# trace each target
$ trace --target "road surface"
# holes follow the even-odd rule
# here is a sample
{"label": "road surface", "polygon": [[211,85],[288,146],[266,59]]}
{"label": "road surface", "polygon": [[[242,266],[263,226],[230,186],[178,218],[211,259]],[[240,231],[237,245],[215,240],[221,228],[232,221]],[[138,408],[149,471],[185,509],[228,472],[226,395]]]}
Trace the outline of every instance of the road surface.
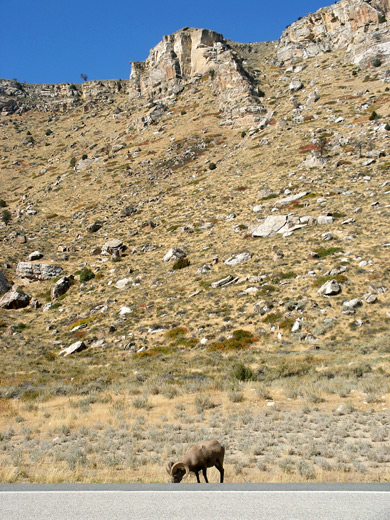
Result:
{"label": "road surface", "polygon": [[130,485],[87,485],[0,485],[0,519],[12,520],[123,520],[127,519],[146,520],[171,520],[175,518],[183,520],[360,520],[390,520],[390,484],[337,485],[333,484],[297,484],[293,485],[281,484],[228,484],[218,485],[214,484]]}

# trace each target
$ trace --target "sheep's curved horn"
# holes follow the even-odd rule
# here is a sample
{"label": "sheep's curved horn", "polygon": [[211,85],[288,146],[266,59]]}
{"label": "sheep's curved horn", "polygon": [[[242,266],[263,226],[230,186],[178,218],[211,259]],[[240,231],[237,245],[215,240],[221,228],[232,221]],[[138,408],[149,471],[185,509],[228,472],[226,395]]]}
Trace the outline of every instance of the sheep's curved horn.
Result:
{"label": "sheep's curved horn", "polygon": [[170,476],[171,474],[172,476],[172,471],[171,471],[174,464],[171,460],[170,463],[169,461],[166,466],[166,470]]}
{"label": "sheep's curved horn", "polygon": [[173,475],[175,474],[178,469],[184,469],[185,471],[185,475],[182,477],[185,478],[188,476],[189,472],[189,467],[185,464],[181,462],[179,462],[174,464],[173,465],[170,470],[170,474]]}

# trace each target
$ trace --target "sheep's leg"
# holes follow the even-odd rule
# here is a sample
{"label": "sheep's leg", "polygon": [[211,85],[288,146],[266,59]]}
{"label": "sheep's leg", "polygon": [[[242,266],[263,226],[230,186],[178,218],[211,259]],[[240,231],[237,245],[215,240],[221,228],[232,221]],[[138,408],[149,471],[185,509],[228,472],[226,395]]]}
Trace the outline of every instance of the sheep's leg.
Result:
{"label": "sheep's leg", "polygon": [[198,483],[200,483],[199,473],[197,470],[195,473],[197,480]]}
{"label": "sheep's leg", "polygon": [[202,470],[204,478],[206,483],[208,483],[207,474],[207,468],[205,468]]}
{"label": "sheep's leg", "polygon": [[217,462],[215,465],[218,470],[219,470],[220,474],[220,483],[223,483],[224,477],[224,470],[223,466],[219,463]]}

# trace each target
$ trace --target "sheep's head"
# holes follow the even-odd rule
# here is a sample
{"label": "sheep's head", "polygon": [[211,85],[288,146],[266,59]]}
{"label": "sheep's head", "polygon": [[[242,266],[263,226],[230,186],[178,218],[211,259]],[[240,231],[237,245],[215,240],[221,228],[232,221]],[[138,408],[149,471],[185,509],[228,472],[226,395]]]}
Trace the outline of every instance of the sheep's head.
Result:
{"label": "sheep's head", "polygon": [[171,482],[174,483],[180,483],[183,478],[187,477],[188,473],[189,475],[189,470],[188,466],[181,462],[176,463],[170,462],[169,461],[166,468],[168,473],[171,477]]}

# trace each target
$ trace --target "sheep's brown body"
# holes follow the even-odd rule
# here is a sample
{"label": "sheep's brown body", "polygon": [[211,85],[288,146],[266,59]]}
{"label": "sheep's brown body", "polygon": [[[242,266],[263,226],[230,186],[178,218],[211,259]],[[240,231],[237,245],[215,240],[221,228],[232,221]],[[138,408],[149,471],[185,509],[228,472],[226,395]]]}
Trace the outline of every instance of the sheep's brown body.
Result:
{"label": "sheep's brown body", "polygon": [[206,483],[208,483],[207,474],[207,468],[215,466],[220,473],[220,482],[223,483],[224,476],[223,459],[224,461],[225,448],[216,440],[212,440],[199,444],[195,445],[189,448],[184,457],[183,461],[175,464],[172,462],[168,463],[167,468],[168,473],[172,476],[172,482],[179,483],[189,471],[195,473],[198,483],[200,483],[199,472],[202,471]]}

